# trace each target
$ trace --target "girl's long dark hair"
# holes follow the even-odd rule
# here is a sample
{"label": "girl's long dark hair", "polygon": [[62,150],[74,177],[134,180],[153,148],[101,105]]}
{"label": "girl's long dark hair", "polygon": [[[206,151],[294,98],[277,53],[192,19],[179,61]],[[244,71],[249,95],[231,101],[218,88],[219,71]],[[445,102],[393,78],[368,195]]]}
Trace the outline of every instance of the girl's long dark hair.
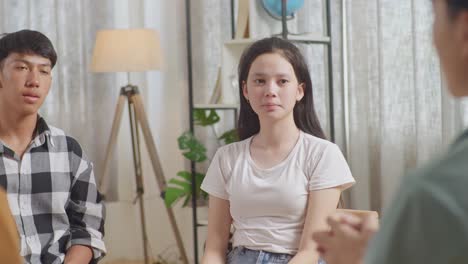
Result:
{"label": "girl's long dark hair", "polygon": [[240,110],[238,125],[238,133],[241,140],[248,138],[256,134],[260,131],[260,123],[257,115],[245,98],[243,94],[242,87],[243,83],[247,81],[248,73],[253,62],[259,55],[270,53],[277,53],[284,57],[292,66],[299,84],[304,83],[304,96],[295,106],[293,112],[295,124],[300,130],[317,137],[325,139],[326,138],[318,120],[314,106],[312,88],[312,83],[308,67],[306,61],[297,47],[289,41],[274,37],[270,37],[255,42],[243,52],[240,60],[238,70],[239,80]]}

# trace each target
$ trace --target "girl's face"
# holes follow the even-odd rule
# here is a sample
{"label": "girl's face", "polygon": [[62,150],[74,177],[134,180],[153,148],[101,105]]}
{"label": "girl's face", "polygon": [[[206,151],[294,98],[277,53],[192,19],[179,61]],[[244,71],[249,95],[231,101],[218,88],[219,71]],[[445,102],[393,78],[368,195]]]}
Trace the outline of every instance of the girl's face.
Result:
{"label": "girl's face", "polygon": [[244,96],[260,119],[267,119],[278,120],[286,118],[293,118],[293,111],[295,104],[303,98],[304,94],[304,84],[299,84],[292,66],[284,57],[277,53],[267,53],[259,56],[254,60],[250,68],[247,79],[242,86]]}

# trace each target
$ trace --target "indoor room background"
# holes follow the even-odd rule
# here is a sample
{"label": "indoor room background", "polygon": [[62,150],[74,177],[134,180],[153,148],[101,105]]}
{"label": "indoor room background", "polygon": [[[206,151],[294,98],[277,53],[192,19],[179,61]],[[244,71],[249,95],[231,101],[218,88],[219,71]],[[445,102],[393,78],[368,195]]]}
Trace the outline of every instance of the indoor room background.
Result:
{"label": "indoor room background", "polygon": [[[432,43],[432,13],[430,0],[305,0],[305,4],[288,24],[290,31],[326,34],[324,1],[330,1],[333,60],[333,109],[329,109],[329,100],[325,46],[299,44],[308,61],[311,69],[316,108],[326,132],[330,134],[330,121],[334,124],[335,141],[346,156],[357,183],[346,195],[346,207],[358,209],[381,211],[389,202],[404,173],[428,160],[438,151],[447,147],[456,134],[468,125],[468,102],[454,100],[442,89],[445,84]],[[41,31],[51,39],[58,53],[58,63],[53,72],[53,86],[41,112],[51,124],[63,128],[82,143],[87,155],[95,162],[96,177],[100,178],[119,88],[129,82],[138,85],[142,94],[149,122],[167,180],[174,177],[179,170],[189,169],[189,164],[181,154],[177,144],[178,136],[189,129],[189,109],[186,10],[186,0],[0,0],[0,34],[27,28]],[[105,239],[109,253],[103,262],[108,263],[120,259],[137,260],[142,258],[140,224],[138,207],[132,203],[135,196],[132,154],[127,114],[124,114],[116,148],[111,164]],[[193,86],[193,103],[207,104],[215,87],[225,42],[231,40],[231,0],[190,0]],[[159,31],[163,61],[162,70],[130,74],[130,81],[125,73],[92,73],[89,68],[97,30],[115,28],[149,28]],[[146,189],[145,196],[148,230],[152,256],[177,254],[177,249],[147,154],[143,147],[143,171]],[[259,0],[251,0],[249,14],[250,38],[266,37],[281,31],[281,21],[271,18],[262,7]],[[189,258],[193,262],[192,208],[174,206],[177,221]],[[199,228],[199,248],[200,253],[207,228]],[[206,217],[207,207],[198,208],[199,218]],[[224,97],[235,101],[236,90]],[[238,0],[233,4],[237,15]]]}

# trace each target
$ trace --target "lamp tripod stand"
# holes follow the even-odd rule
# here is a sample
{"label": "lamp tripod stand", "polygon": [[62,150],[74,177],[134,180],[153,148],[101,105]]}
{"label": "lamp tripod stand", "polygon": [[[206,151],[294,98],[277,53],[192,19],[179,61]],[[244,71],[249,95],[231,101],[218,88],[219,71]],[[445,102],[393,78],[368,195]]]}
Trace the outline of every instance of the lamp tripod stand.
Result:
{"label": "lamp tripod stand", "polygon": [[[144,187],[141,162],[140,150],[139,125],[141,125],[142,132],[145,140],[158,186],[160,191],[163,193],[167,186],[162,168],[146,115],[140,93],[137,86],[129,85],[122,87],[120,93],[113,121],[109,142],[107,146],[105,159],[103,175],[100,180],[99,184],[102,193],[105,194],[107,192],[108,184],[106,177],[108,173],[111,154],[116,144],[117,136],[121,121],[123,109],[126,99],[128,102],[133,154],[135,171],[136,185],[137,196],[134,200],[139,202],[143,244],[144,250],[144,256],[145,264],[150,264],[148,253],[148,240],[146,226],[143,193],[144,195]],[[188,259],[176,221],[172,208],[165,206],[177,243],[183,263],[188,264]]]}

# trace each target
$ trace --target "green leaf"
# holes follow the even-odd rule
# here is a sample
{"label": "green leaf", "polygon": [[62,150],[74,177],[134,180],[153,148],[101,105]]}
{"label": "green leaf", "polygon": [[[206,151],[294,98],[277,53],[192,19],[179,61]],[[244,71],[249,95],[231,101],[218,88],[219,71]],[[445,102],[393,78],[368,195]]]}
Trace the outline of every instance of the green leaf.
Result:
{"label": "green leaf", "polygon": [[202,190],[201,191],[201,195],[203,199],[207,200],[208,199],[209,195],[208,193]]}
{"label": "green leaf", "polygon": [[182,154],[188,159],[195,162],[202,162],[206,160],[207,159],[206,155],[205,155],[198,151],[193,151],[191,152],[187,152]]}
{"label": "green leaf", "polygon": [[188,193],[191,192],[191,183],[189,182],[183,181],[173,178],[169,180],[168,183],[174,185],[181,187],[184,191]]}
{"label": "green leaf", "polygon": [[205,174],[197,173],[196,174],[196,183],[195,183],[197,194],[196,192],[197,199],[200,195],[200,192],[204,192],[201,189],[201,185],[205,176]]}
{"label": "green leaf", "polygon": [[186,181],[191,182],[191,172],[187,171],[179,171],[176,175],[181,177],[185,179]]}
{"label": "green leaf", "polygon": [[[205,174],[200,173],[196,172],[195,174],[196,180],[196,184],[195,184],[197,192],[197,197],[199,196],[201,189],[201,185],[205,176]],[[189,182],[191,189],[192,178],[192,174],[188,171],[180,171],[176,174],[179,176],[183,178],[188,182]],[[190,191],[188,193],[192,194],[192,190],[190,189]]]}
{"label": "green leaf", "polygon": [[166,207],[172,207],[175,202],[186,195],[186,194],[185,190],[177,188],[171,187],[167,187],[165,191],[165,197],[164,195],[165,203]]}
{"label": "green leaf", "polygon": [[[172,179],[169,182],[170,186],[165,189],[167,193],[165,198],[166,202],[166,206],[172,207],[179,199],[183,199],[183,206],[187,206],[190,202],[194,194],[198,199],[200,198],[207,199],[209,195],[200,188],[206,174],[196,172],[195,177],[195,183],[192,182],[192,174],[188,171],[179,171],[177,174],[178,178]],[[178,144],[183,156],[192,161],[197,162],[202,162],[207,160],[207,151],[205,147],[191,132],[187,131],[182,134],[178,139]],[[194,124],[201,126],[209,126],[215,124],[221,120],[215,109],[210,110],[196,109],[193,112]],[[223,140],[225,144],[240,141],[236,130],[232,129],[221,135],[218,139]],[[196,193],[192,194],[192,184],[195,184]]]}
{"label": "green leaf", "polygon": [[182,205],[183,207],[187,207],[189,204],[189,203],[191,200],[192,195],[188,195],[185,199]]}
{"label": "green leaf", "polygon": [[[187,171],[178,171],[177,174],[178,178],[173,178],[168,181],[168,186],[165,192],[165,202],[166,206],[171,207],[180,199],[185,198],[182,206],[186,206],[190,203],[192,195],[192,176],[191,172]],[[205,192],[200,189],[203,180],[206,175],[201,173],[195,172],[196,181],[195,182],[197,198],[202,197],[205,199],[209,196]]]}
{"label": "green leaf", "polygon": [[207,158],[206,153],[206,149],[200,141],[194,137],[194,135],[190,132],[184,132],[178,139],[179,149],[183,151],[183,155],[188,159],[192,161],[198,162],[202,162],[206,160]]}
{"label": "green leaf", "polygon": [[193,112],[193,120],[196,125],[203,122],[206,118],[206,114],[205,110],[201,109],[194,109]]}
{"label": "green leaf", "polygon": [[221,135],[218,139],[221,140],[223,140],[225,144],[228,144],[239,141],[239,137],[237,131],[237,129],[234,129],[227,131]]}
{"label": "green leaf", "polygon": [[179,136],[177,140],[178,140],[179,149],[182,150],[189,149],[190,147],[190,143],[193,139],[194,136],[193,135],[190,131],[186,131],[180,136]]}
{"label": "green leaf", "polygon": [[206,121],[205,126],[212,125],[218,122],[219,122],[220,118],[216,111],[212,109],[213,110],[210,110],[209,116],[208,116]]}
{"label": "green leaf", "polygon": [[194,123],[196,125],[203,126],[203,127],[215,124],[215,123],[219,122],[220,118],[216,111],[213,109],[209,110],[209,114],[207,116],[207,110],[201,109],[195,109],[193,113]]}

